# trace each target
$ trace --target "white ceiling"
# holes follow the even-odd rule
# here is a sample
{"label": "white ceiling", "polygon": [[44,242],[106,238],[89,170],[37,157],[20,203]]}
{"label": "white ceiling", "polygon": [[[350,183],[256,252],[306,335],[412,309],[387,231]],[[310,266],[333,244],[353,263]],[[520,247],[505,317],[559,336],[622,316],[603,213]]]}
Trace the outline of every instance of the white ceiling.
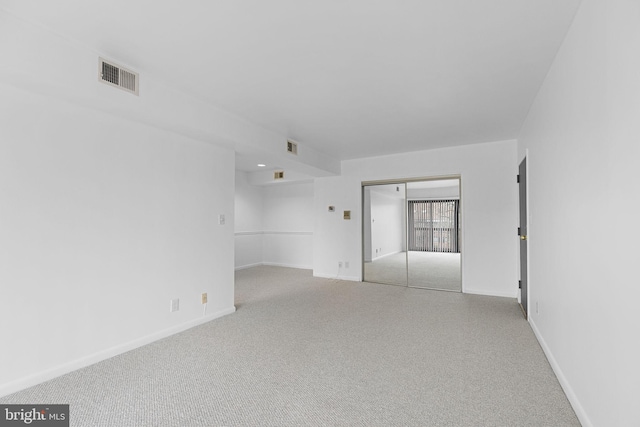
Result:
{"label": "white ceiling", "polygon": [[[150,73],[181,90],[340,160],[456,145],[516,138],[529,108],[579,5],[579,0],[329,0],[311,2],[302,0],[108,0],[0,0],[0,7],[18,17],[39,24],[143,73]],[[256,162],[249,159],[246,168]]]}

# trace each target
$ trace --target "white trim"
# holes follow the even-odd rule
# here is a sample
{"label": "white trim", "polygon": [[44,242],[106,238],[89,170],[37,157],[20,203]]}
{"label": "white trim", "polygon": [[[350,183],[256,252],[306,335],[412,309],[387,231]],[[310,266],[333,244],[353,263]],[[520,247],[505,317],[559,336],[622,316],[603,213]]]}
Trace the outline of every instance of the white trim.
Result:
{"label": "white trim", "polygon": [[311,270],[313,269],[313,266],[303,265],[298,265],[281,263],[263,262],[262,265],[269,266],[283,267],[290,268],[300,269]]}
{"label": "white trim", "polygon": [[362,282],[361,278],[356,276],[331,275],[327,274],[317,273],[314,272],[313,276],[315,277],[328,279],[341,280],[347,281]]}
{"label": "white trim", "polygon": [[505,292],[488,292],[483,290],[469,289],[464,289],[462,293],[467,294],[479,295],[488,296],[500,297],[517,299],[517,292],[513,292],[509,293]]}
{"label": "white trim", "polygon": [[246,269],[263,265],[262,261],[258,263],[254,263],[240,266],[236,266],[235,269],[236,271]]}
{"label": "white trim", "polygon": [[312,270],[313,268],[312,266],[304,265],[299,265],[279,263],[265,262],[254,263],[235,267],[235,271],[261,266],[271,266],[291,268],[300,269]]}
{"label": "white trim", "polygon": [[583,427],[592,427],[593,425],[575,393],[559,365],[555,359],[552,353],[531,317],[529,315],[529,323],[549,362],[574,411]]}
{"label": "white trim", "polygon": [[0,385],[0,397],[5,396],[52,379],[71,372],[88,366],[151,343],[186,330],[213,320],[236,311],[235,305],[230,307],[216,312],[151,334],[92,354],[70,362],[39,372],[35,373],[14,381]]}

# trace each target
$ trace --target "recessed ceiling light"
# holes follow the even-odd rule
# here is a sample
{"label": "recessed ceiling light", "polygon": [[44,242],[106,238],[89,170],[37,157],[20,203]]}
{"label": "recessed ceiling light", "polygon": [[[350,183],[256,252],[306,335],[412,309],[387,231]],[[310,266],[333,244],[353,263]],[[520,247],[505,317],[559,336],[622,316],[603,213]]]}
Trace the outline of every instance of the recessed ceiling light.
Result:
{"label": "recessed ceiling light", "polygon": [[256,166],[260,167],[265,167],[266,165],[261,163]]}

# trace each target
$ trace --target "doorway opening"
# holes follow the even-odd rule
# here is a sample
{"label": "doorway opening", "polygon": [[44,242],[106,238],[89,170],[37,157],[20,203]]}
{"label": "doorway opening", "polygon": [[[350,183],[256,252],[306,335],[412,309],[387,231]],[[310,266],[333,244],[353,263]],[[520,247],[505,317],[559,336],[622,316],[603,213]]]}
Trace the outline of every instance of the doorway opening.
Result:
{"label": "doorway opening", "polygon": [[461,180],[459,176],[363,183],[363,281],[410,287],[462,292],[461,266],[461,223],[460,197]]}

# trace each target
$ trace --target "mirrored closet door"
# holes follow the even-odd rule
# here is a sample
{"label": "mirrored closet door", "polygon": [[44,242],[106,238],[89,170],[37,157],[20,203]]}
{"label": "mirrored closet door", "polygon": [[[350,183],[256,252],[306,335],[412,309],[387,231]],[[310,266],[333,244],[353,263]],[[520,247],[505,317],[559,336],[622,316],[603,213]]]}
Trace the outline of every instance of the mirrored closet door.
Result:
{"label": "mirrored closet door", "polygon": [[406,243],[406,186],[403,182],[396,184],[374,185],[363,186],[363,199],[364,227],[363,234],[364,280],[370,282],[406,286],[408,282]]}
{"label": "mirrored closet door", "polygon": [[460,183],[459,179],[412,182],[407,183],[407,250],[408,286],[461,292],[460,215]]}
{"label": "mirrored closet door", "polygon": [[461,222],[460,199],[460,178],[454,177],[387,183],[363,184],[363,267],[364,281],[378,283],[461,292],[462,288],[461,275]]}

